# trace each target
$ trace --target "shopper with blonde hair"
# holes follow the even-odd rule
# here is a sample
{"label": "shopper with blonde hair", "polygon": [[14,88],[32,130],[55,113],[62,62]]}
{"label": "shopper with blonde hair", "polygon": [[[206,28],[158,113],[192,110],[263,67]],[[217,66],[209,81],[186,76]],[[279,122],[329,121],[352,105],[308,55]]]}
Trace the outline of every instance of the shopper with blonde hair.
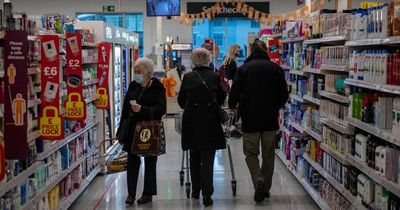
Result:
{"label": "shopper with blonde hair", "polygon": [[225,67],[225,76],[228,81],[229,81],[229,86],[232,86],[232,83],[235,78],[237,70],[237,57],[239,57],[240,53],[240,46],[236,44],[232,44],[230,48],[228,53],[225,58],[223,64]]}

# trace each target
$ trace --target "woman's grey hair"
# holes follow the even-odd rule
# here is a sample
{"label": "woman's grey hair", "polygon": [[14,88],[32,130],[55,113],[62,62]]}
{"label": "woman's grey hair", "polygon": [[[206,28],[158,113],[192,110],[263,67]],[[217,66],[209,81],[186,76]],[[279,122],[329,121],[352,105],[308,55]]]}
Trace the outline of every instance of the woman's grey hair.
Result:
{"label": "woman's grey hair", "polygon": [[151,59],[147,58],[143,57],[145,58],[140,58],[135,62],[134,67],[135,68],[139,66],[140,67],[145,71],[144,73],[151,77],[153,73],[154,69],[154,63]]}
{"label": "woman's grey hair", "polygon": [[211,61],[211,54],[207,49],[203,48],[196,48],[191,55],[191,60],[194,67],[208,67]]}

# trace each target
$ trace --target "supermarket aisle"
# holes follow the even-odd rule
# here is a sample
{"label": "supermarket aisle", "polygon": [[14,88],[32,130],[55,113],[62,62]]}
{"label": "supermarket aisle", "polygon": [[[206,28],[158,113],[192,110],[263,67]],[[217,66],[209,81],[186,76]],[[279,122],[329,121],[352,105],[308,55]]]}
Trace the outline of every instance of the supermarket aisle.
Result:
{"label": "supermarket aisle", "polygon": [[[126,174],[122,173],[97,177],[94,181],[71,208],[74,210],[111,209],[115,210],[132,209],[195,209],[204,208],[200,201],[185,198],[185,189],[179,185],[179,173],[182,153],[180,147],[180,137],[174,130],[174,123],[173,119],[167,119],[166,123],[167,137],[167,155],[161,156],[158,163],[158,195],[154,200],[152,204],[148,204],[141,206],[136,204],[130,207],[125,206],[124,202],[127,194],[126,185]],[[241,140],[234,138],[231,142],[238,185],[237,197],[233,198],[231,189],[229,164],[226,150],[222,151],[216,154],[214,183],[215,187],[214,202],[213,209],[239,209],[286,209],[306,210],[319,209],[313,201],[285,167],[280,160],[276,159],[276,166],[270,200],[261,204],[256,205],[253,199],[253,191],[249,172],[246,166],[242,152]],[[142,186],[139,186],[137,196],[141,195]]]}

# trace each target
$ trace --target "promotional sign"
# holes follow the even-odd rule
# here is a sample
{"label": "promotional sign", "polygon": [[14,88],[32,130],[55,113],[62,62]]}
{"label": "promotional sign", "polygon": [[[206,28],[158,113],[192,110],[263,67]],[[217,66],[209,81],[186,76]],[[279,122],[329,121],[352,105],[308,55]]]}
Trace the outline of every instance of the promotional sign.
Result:
{"label": "promotional sign", "polygon": [[4,123],[4,134],[6,153],[6,159],[28,159],[28,132],[27,125],[28,87],[27,70],[28,62],[27,58],[28,52],[28,35],[26,31],[7,31],[4,40],[4,52],[5,86]]}
{"label": "promotional sign", "polygon": [[[247,15],[242,13],[237,10],[236,6],[231,3],[223,2],[222,12],[220,14],[216,14],[214,18],[248,18],[248,16]],[[205,12],[213,6],[215,5],[215,2],[188,2],[187,5],[187,13],[190,14],[196,14]],[[270,9],[269,2],[247,2],[246,0],[246,4],[261,12],[267,13],[269,14],[270,13]]]}
{"label": "promotional sign", "polygon": [[261,40],[267,44],[268,50],[268,55],[271,61],[279,65],[281,64],[281,57],[279,49],[279,40],[275,39],[272,38],[272,33],[273,33],[272,29],[264,29],[260,31],[260,40]]}
{"label": "promotional sign", "polygon": [[67,83],[67,100],[65,104],[66,110],[66,115],[64,119],[74,121],[84,121],[86,118],[86,104],[82,96],[82,39],[81,34],[75,33],[67,33],[66,37],[66,57],[67,65],[66,69]]}
{"label": "promotional sign", "polygon": [[110,50],[111,46],[110,43],[100,43],[98,46],[98,63],[97,74],[99,81],[97,85],[97,91],[98,99],[96,102],[96,107],[99,109],[109,109],[110,106],[109,101],[109,95],[108,84],[109,72],[110,54]]}
{"label": "promotional sign", "polygon": [[60,65],[59,50],[60,41],[58,35],[45,35],[41,37],[41,88],[42,92],[41,101],[41,115],[39,121],[41,139],[46,140],[62,140],[64,137],[64,120],[59,110],[60,106],[60,95],[59,91],[60,83]]}

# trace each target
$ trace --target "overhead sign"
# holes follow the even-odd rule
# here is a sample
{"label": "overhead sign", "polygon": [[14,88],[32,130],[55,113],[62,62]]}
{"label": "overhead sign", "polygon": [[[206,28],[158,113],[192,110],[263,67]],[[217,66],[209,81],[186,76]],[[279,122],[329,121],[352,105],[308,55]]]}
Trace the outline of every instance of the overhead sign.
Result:
{"label": "overhead sign", "polygon": [[103,8],[103,12],[115,12],[115,6],[113,5],[104,5]]}
{"label": "overhead sign", "polygon": [[[222,11],[220,14],[216,14],[215,18],[231,18],[233,17],[238,18],[247,18],[247,15],[237,11],[237,8],[232,3],[228,3],[224,2],[223,5]],[[217,3],[215,2],[188,2],[187,5],[187,13],[190,14],[196,14],[205,12]],[[244,2],[248,5],[261,12],[268,13],[270,12],[270,7],[269,2]]]}
{"label": "overhead sign", "polygon": [[172,50],[184,51],[185,49],[185,51],[188,50],[186,51],[192,50],[192,44],[185,44],[179,43],[181,44],[172,44],[171,47]]}

